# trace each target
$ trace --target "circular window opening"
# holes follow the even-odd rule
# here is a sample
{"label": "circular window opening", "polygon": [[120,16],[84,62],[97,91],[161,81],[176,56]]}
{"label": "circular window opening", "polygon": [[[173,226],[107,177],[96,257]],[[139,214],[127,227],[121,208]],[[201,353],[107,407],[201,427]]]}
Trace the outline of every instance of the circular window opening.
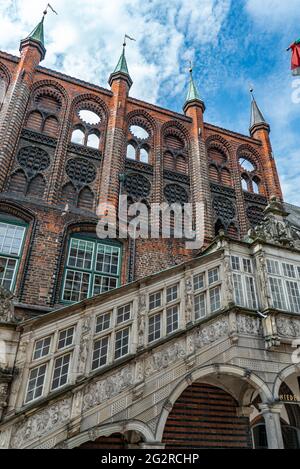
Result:
{"label": "circular window opening", "polygon": [[143,128],[139,126],[131,126],[130,129],[131,134],[137,138],[143,140],[148,139],[149,137],[149,133]]}
{"label": "circular window opening", "polygon": [[99,124],[101,120],[99,116],[95,113],[91,111],[87,110],[82,110],[80,111],[79,112],[79,116],[82,121],[86,123],[91,125],[95,125]]}
{"label": "circular window opening", "polygon": [[247,159],[242,157],[242,158],[239,159],[240,166],[245,170],[249,172],[253,172],[256,169],[254,165]]}

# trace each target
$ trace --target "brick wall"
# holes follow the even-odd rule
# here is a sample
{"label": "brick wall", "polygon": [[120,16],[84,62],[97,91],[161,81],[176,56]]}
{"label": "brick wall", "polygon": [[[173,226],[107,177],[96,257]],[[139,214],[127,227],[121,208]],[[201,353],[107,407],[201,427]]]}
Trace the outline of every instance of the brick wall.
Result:
{"label": "brick wall", "polygon": [[250,424],[248,418],[237,417],[237,410],[238,406],[235,400],[228,394],[222,390],[205,384],[196,384],[189,387],[182,395],[176,403],[169,416],[165,429],[163,441],[166,445],[166,449],[194,448],[205,449],[249,449],[252,447],[250,434]]}

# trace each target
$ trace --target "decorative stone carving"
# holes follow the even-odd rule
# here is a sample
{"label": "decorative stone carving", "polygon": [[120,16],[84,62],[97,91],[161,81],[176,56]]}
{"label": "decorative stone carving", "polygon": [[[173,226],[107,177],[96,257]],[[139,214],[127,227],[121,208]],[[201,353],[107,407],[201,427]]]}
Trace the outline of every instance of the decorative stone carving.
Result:
{"label": "decorative stone carving", "polygon": [[147,378],[156,371],[165,369],[172,364],[178,360],[185,358],[186,354],[186,347],[184,341],[180,341],[176,343],[174,343],[166,349],[156,353],[149,357],[146,361],[146,368],[145,372]]}
{"label": "decorative stone carving", "polygon": [[94,182],[96,178],[97,172],[95,166],[91,163],[82,158],[75,159],[70,159],[67,163],[66,168],[66,172],[75,187],[79,190],[86,185]]}
{"label": "decorative stone carving", "polygon": [[183,187],[177,184],[169,184],[165,187],[164,192],[164,194],[165,198],[170,205],[176,203],[181,204],[183,205],[188,203],[189,201],[189,195],[186,189]]}
{"label": "decorative stone carving", "polygon": [[134,370],[132,366],[125,368],[118,373],[109,377],[105,380],[92,383],[85,388],[84,393],[84,402],[83,407],[84,411],[86,411],[98,405],[99,405],[107,400],[116,396],[134,384]]}
{"label": "decorative stone carving", "polygon": [[263,308],[268,309],[271,305],[271,300],[269,290],[268,282],[267,269],[266,260],[265,256],[263,252],[259,252],[256,258],[257,264],[257,268],[259,287],[262,293]]}
{"label": "decorative stone carving", "polygon": [[85,374],[85,370],[88,357],[88,349],[90,340],[89,339],[89,335],[84,335],[86,336],[82,336],[80,343],[79,351],[78,364],[78,375],[81,376]]}
{"label": "decorative stone carving", "polygon": [[196,349],[201,348],[210,344],[220,339],[221,338],[229,335],[229,322],[227,317],[216,321],[209,325],[199,329],[198,331],[194,333],[193,338],[194,346]]}
{"label": "decorative stone carving", "polygon": [[237,315],[237,322],[238,332],[240,333],[258,336],[262,336],[262,327],[260,319],[252,316],[246,315]]}
{"label": "decorative stone carving", "polygon": [[139,349],[144,347],[145,345],[145,341],[146,319],[146,294],[144,293],[140,293],[138,299],[138,315],[137,319],[138,325],[138,347]]}
{"label": "decorative stone carving", "polygon": [[151,192],[151,184],[148,179],[144,176],[140,174],[131,174],[126,176],[125,182],[124,186],[127,194],[132,197],[134,201],[138,201],[144,198],[148,198]]}
{"label": "decorative stone carving", "polygon": [[192,323],[193,319],[194,307],[194,297],[193,284],[193,280],[192,276],[190,276],[185,279],[185,308],[186,320],[186,324],[188,324]]}
{"label": "decorative stone carving", "polygon": [[32,146],[21,148],[18,154],[17,159],[20,165],[25,171],[27,175],[30,179],[37,175],[37,174],[46,170],[50,165],[50,157],[46,151],[38,147]]}
{"label": "decorative stone carving", "polygon": [[30,417],[24,422],[17,424],[13,431],[13,434],[11,442],[11,448],[18,449],[24,448],[29,445],[34,441],[67,424],[69,421],[71,414],[71,399],[69,398],[52,405]]}
{"label": "decorative stone carving", "polygon": [[223,261],[224,274],[225,286],[226,306],[228,305],[232,305],[234,302],[234,290],[232,277],[232,273],[230,256],[226,255],[225,254]]}
{"label": "decorative stone carving", "polygon": [[265,345],[267,350],[271,350],[275,348],[280,346],[280,340],[278,334],[276,320],[276,316],[273,314],[269,314],[268,317],[262,320],[263,329],[265,341]]}
{"label": "decorative stone carving", "polygon": [[14,307],[13,303],[14,295],[10,292],[5,289],[1,286],[0,287],[0,322],[9,323],[17,323],[18,321],[15,316]]}
{"label": "decorative stone carving", "polygon": [[300,320],[296,319],[292,319],[287,317],[280,316],[276,318],[277,331],[278,329],[278,334],[283,337],[300,338]]}
{"label": "decorative stone carving", "polygon": [[288,215],[283,206],[280,200],[275,197],[273,197],[265,211],[265,217],[262,223],[248,233],[248,241],[252,242],[257,239],[261,239],[261,240],[286,247],[291,247],[300,249],[300,234],[287,219]]}
{"label": "decorative stone carving", "polygon": [[9,447],[10,438],[11,434],[11,428],[7,428],[9,429],[2,431],[4,432],[0,432],[0,449],[8,449]]}

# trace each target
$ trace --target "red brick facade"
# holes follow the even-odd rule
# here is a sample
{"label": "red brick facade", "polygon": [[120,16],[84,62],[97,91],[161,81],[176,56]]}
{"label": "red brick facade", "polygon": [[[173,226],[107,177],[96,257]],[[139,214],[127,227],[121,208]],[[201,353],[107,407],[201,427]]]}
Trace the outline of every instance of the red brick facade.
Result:
{"label": "red brick facade", "polygon": [[[122,74],[112,74],[110,91],[38,66],[43,52],[33,40],[22,42],[21,59],[0,52],[0,79],[5,83],[6,97],[0,112],[0,216],[12,216],[27,223],[28,229],[21,263],[16,281],[15,293],[20,309],[32,314],[49,311],[60,304],[63,271],[67,253],[67,244],[72,233],[96,231],[98,203],[112,202],[117,208],[121,188],[120,175],[131,176],[143,189],[145,180],[151,189],[146,196],[134,193],[133,201],[144,200],[149,204],[166,202],[166,190],[184,193],[193,204],[204,203],[205,211],[201,224],[207,244],[222,228],[235,238],[243,237],[251,225],[256,225],[262,217],[262,212],[270,196],[282,197],[269,137],[269,130],[265,127],[255,128],[249,137],[219,128],[204,122],[204,107],[198,102],[188,104],[183,115],[131,98],[129,80]],[[122,284],[190,259],[195,253],[186,250],[184,240],[139,240],[133,248],[130,242],[123,241]],[[100,137],[99,148],[71,143],[73,130],[84,132],[86,140],[91,134]],[[126,159],[128,143],[136,144],[139,152],[146,148],[150,158],[148,163]],[[80,110],[91,110],[100,117],[100,123],[91,129],[79,117]],[[149,135],[147,142],[135,141],[129,127],[133,125],[143,127]],[[248,174],[238,162],[248,159],[255,168]],[[247,191],[243,190],[242,177],[248,183]],[[259,193],[254,194],[254,185]]]}

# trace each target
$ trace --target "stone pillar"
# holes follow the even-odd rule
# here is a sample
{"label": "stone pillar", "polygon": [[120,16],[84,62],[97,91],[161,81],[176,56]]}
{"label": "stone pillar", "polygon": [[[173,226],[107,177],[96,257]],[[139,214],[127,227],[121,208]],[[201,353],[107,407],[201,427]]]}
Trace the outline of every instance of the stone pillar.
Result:
{"label": "stone pillar", "polygon": [[263,416],[265,420],[266,432],[267,433],[268,447],[270,449],[284,449],[284,445],[283,441],[280,417],[283,406],[283,404],[262,404],[259,406]]}

